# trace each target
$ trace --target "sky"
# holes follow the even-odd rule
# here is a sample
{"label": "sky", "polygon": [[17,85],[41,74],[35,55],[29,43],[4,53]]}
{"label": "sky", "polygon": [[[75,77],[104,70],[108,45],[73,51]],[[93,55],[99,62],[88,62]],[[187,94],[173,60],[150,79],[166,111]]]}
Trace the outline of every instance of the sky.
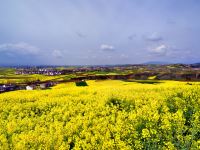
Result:
{"label": "sky", "polygon": [[117,64],[135,64],[149,62],[190,63],[200,62],[200,0],[0,0],[0,64],[7,65],[94,65]]}

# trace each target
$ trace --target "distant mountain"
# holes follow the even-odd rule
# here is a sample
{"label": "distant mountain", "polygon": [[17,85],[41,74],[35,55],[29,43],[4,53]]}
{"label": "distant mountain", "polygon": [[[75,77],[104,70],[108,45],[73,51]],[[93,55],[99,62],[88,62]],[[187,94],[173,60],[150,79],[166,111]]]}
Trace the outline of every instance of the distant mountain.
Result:
{"label": "distant mountain", "polygon": [[147,64],[151,65],[149,64],[156,65],[161,65],[174,64],[169,62],[155,61],[150,61],[142,64],[146,64],[149,65]]}
{"label": "distant mountain", "polygon": [[200,68],[200,63],[195,63],[193,64],[189,65],[194,68]]}

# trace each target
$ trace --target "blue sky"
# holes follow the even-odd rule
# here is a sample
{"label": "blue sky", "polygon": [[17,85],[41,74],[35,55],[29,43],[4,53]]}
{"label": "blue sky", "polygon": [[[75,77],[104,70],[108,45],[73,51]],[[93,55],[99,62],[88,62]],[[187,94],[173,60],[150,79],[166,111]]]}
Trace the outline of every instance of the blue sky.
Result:
{"label": "blue sky", "polygon": [[142,63],[152,61],[157,61],[177,63],[191,63],[200,61],[200,44],[199,40],[200,30],[200,0],[55,0],[0,0],[0,64],[19,64],[38,65],[42,64],[63,65],[80,65],[115,64],[127,64]]}

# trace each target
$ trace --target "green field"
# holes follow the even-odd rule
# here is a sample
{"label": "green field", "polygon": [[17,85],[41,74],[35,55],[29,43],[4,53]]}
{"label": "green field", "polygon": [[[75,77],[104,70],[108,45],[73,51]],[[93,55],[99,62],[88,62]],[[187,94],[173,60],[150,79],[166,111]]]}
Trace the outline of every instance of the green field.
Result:
{"label": "green field", "polygon": [[17,91],[0,94],[0,149],[17,149],[21,150],[30,149],[104,149],[125,149],[181,149],[200,149],[200,82],[191,83],[172,81],[163,81],[155,83],[151,83],[142,81],[136,82],[128,82],[113,80],[107,80],[105,81],[87,81],[88,86],[77,86],[73,83],[60,84],[50,89],[45,90],[25,91]]}

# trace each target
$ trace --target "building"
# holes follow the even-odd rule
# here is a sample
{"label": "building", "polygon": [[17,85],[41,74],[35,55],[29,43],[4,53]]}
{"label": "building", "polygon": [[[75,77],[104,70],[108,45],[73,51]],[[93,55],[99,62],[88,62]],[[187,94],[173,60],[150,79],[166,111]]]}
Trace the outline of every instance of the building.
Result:
{"label": "building", "polygon": [[11,84],[7,85],[0,85],[0,92],[4,92],[17,90],[17,86],[16,85],[12,85]]}
{"label": "building", "polygon": [[28,85],[27,87],[26,85],[26,90],[32,90],[36,89],[36,86],[34,85]]}
{"label": "building", "polygon": [[46,82],[48,83],[44,83],[40,84],[40,88],[42,89],[46,89],[54,85],[53,82]]}

